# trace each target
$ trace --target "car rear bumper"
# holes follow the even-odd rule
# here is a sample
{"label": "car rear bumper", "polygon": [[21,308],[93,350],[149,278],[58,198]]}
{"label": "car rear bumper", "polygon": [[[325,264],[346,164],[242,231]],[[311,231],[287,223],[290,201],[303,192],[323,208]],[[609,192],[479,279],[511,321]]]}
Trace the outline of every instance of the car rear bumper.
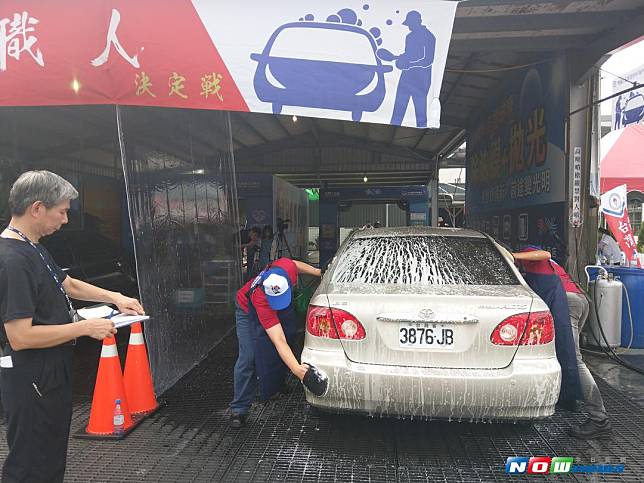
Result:
{"label": "car rear bumper", "polygon": [[305,346],[301,362],[313,364],[329,377],[329,389],[323,397],[317,397],[306,391],[306,399],[312,406],[328,410],[365,412],[371,415],[389,415],[431,418],[447,418],[459,420],[515,420],[544,418],[552,415],[558,398],[561,380],[559,363],[555,357],[538,359],[515,359],[511,365],[502,369],[448,369],[383,366],[353,363],[346,358],[343,352],[313,350]]}

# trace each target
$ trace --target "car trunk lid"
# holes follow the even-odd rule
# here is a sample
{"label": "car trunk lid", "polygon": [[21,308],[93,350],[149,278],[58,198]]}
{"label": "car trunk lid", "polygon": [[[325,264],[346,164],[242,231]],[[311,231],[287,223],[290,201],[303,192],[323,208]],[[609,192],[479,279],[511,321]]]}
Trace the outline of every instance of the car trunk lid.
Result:
{"label": "car trunk lid", "polygon": [[400,289],[385,286],[371,287],[370,293],[353,293],[336,289],[327,295],[328,305],[331,311],[343,310],[354,316],[364,327],[367,336],[362,340],[340,340],[347,358],[356,363],[397,366],[448,368],[478,368],[489,369],[506,367],[512,362],[518,346],[504,346],[491,344],[490,337],[496,326],[509,316],[531,312],[532,296],[523,286],[493,286],[427,287],[414,293],[400,293]]}

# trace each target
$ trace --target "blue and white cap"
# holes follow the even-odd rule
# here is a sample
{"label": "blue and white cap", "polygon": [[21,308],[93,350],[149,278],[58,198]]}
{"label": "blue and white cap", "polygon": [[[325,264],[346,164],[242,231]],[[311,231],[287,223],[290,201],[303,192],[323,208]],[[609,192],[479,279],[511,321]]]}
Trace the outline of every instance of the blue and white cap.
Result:
{"label": "blue and white cap", "polygon": [[263,286],[266,297],[271,308],[275,310],[281,310],[287,308],[291,303],[291,289],[289,281],[285,271],[275,268],[271,268],[266,272],[263,283]]}

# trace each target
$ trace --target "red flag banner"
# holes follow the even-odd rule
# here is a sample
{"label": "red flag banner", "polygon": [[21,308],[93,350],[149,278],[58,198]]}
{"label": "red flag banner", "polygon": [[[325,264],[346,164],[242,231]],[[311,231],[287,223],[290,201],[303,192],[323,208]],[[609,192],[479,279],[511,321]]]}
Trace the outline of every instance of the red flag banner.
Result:
{"label": "red flag banner", "polygon": [[637,253],[636,244],[631,226],[627,208],[627,196],[626,185],[621,185],[601,195],[601,210],[611,231],[619,245],[621,249],[626,255],[627,260],[631,263],[635,263],[637,267],[641,268]]}

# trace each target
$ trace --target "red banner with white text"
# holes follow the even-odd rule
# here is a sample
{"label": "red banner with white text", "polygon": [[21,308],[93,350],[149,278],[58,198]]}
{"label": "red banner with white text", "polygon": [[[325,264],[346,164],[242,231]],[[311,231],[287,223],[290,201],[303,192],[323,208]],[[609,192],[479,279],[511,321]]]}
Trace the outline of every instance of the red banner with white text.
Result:
{"label": "red banner with white text", "polygon": [[621,250],[625,253],[627,259],[632,266],[641,267],[637,253],[637,246],[634,237],[628,214],[627,205],[627,196],[626,185],[621,185],[601,195],[601,210],[611,231],[619,245]]}

